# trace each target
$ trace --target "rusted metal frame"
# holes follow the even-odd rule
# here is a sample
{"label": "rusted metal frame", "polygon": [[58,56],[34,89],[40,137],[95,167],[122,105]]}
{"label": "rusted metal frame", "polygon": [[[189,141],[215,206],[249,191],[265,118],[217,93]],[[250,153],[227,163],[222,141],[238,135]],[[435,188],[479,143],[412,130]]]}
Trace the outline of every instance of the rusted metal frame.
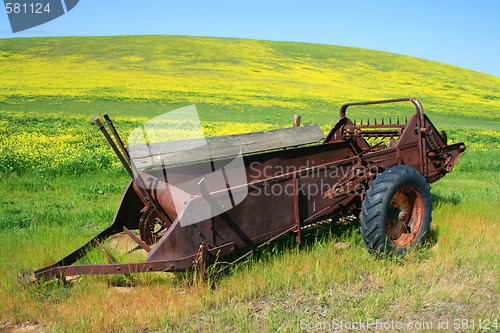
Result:
{"label": "rusted metal frame", "polygon": [[[332,199],[345,196],[350,194],[352,196],[358,193],[344,193],[344,191],[339,191],[348,184],[354,186],[372,180],[377,175],[371,174],[366,174],[361,177],[356,177],[354,173],[357,166],[361,166],[365,164],[370,164],[370,160],[379,155],[388,156],[388,149],[390,149],[395,153],[398,160],[398,164],[401,163],[400,147],[386,148],[381,154],[381,151],[373,152],[363,156],[362,154],[356,156],[358,162],[353,166],[353,170],[343,179],[339,180],[336,185],[329,190],[324,193],[324,197]],[[315,218],[319,217],[325,214],[325,212],[332,209],[332,207],[340,203],[340,202],[331,205],[322,210],[306,219],[303,223],[309,222]],[[371,162],[378,165],[381,161]],[[385,159],[386,160],[391,160],[393,157]],[[411,146],[407,144],[406,146]]]}
{"label": "rusted metal frame", "polygon": [[328,190],[323,193],[323,198],[327,198],[332,199],[341,195],[345,194],[342,189],[356,177],[354,170],[358,167],[362,166],[363,162],[361,158],[361,153],[356,156],[356,161],[353,162],[351,166],[351,170],[342,178],[337,181],[337,183]]}
{"label": "rusted metal frame", "polygon": [[397,136],[399,131],[395,130],[367,130],[363,131],[359,130],[354,130],[351,132],[344,132],[345,137],[346,136],[369,135],[389,136]]}
{"label": "rusted metal frame", "polygon": [[226,189],[228,193],[229,199],[230,197],[231,206],[234,207],[235,205],[235,203],[232,191],[231,192],[231,188],[229,184],[229,180],[227,176],[227,174],[225,168],[223,168],[221,169],[222,173],[225,183]]}
{"label": "rusted metal frame", "polygon": [[430,147],[431,148],[427,150],[427,153],[434,152],[432,151],[437,151],[444,152],[444,150],[442,146],[438,143],[435,137],[435,135],[441,135],[432,128],[434,127],[431,127],[427,130],[426,137]]}
{"label": "rusted metal frame", "polygon": [[426,151],[425,153],[426,148],[424,132],[427,130],[424,128],[425,124],[423,113],[420,113],[418,119],[417,125],[419,149],[419,155],[421,167],[421,172],[426,178],[427,174],[427,170],[428,170],[426,163]]}
{"label": "rusted metal frame", "polygon": [[403,163],[402,157],[401,155],[401,151],[399,146],[397,146],[393,147],[397,150],[395,150],[398,161],[397,165],[402,165]]}
{"label": "rusted metal frame", "polygon": [[81,265],[61,266],[55,267],[40,273],[38,279],[42,277],[46,279],[53,277],[61,277],[79,275],[106,274],[125,274],[149,272],[157,271],[164,272],[170,272],[183,271],[191,266],[196,256],[196,254],[185,258],[171,260],[151,261],[128,263],[102,264],[91,264]]}
{"label": "rusted metal frame", "polygon": [[381,104],[397,102],[401,102],[408,101],[412,102],[415,106],[418,114],[421,116],[423,115],[423,109],[421,104],[417,99],[413,98],[403,98],[399,99],[393,99],[385,100],[373,101],[365,102],[347,103],[341,106],[340,111],[340,118],[344,118],[345,117],[346,109],[350,106],[370,105],[377,104]]}
{"label": "rusted metal frame", "polygon": [[427,183],[432,183],[442,178],[445,174],[442,169],[436,169],[434,170],[429,172],[428,177],[427,175],[426,180],[429,182]]}
{"label": "rusted metal frame", "polygon": [[344,195],[340,197],[338,197],[336,201],[327,207],[310,216],[303,221],[304,226],[308,224],[313,222],[318,218],[320,218],[327,214],[334,211],[340,207],[338,206],[344,206],[346,205],[354,199],[358,195],[356,194],[353,194],[349,195]]}
{"label": "rusted metal frame", "polygon": [[[133,178],[133,182],[137,182],[137,186],[144,198],[153,209],[157,212],[159,216],[163,221],[172,225],[173,221],[166,213],[158,203],[147,190],[147,186],[141,176],[134,164],[130,160],[130,164],[132,168],[134,173],[139,176]],[[165,174],[165,169],[163,169],[163,173]],[[153,191],[153,188],[150,189]]]}
{"label": "rusted metal frame", "polygon": [[423,138],[419,125],[418,134],[418,142],[419,152],[419,156],[420,164],[419,162],[420,170],[419,170],[424,176],[425,178],[426,174],[426,167],[424,167],[424,159],[425,161],[424,154],[424,147]]}
{"label": "rusted metal frame", "polygon": [[383,143],[383,141],[381,141],[377,143],[376,144],[369,147],[361,151],[358,156],[360,157],[367,153],[371,152],[373,149],[377,147],[382,145]]}
{"label": "rusted metal frame", "polygon": [[[426,139],[428,143],[429,148],[426,152],[426,157],[428,157],[428,165],[434,166],[434,162],[431,158],[436,157],[442,162],[442,166],[446,172],[451,171],[449,161],[453,160],[453,156],[445,151],[444,147],[440,144],[436,138],[437,135],[444,144],[444,141],[441,136],[435,129],[433,126],[429,126],[429,127],[426,133]],[[427,169],[427,177],[430,179],[434,177],[442,171],[438,170],[431,170]]]}
{"label": "rusted metal frame", "polygon": [[216,244],[217,232],[215,228],[215,217],[211,217],[211,221],[208,227],[211,231],[211,242],[212,244]]}
{"label": "rusted metal frame", "polygon": [[111,147],[132,179],[134,179],[134,174],[128,162],[122,154],[104,126],[101,121],[98,117],[93,117],[92,119],[95,124],[96,124],[103,134]]}
{"label": "rusted metal frame", "polygon": [[[132,180],[136,183],[138,188],[141,193],[142,197],[141,199],[146,201],[146,205],[151,205],[155,209],[162,219],[164,221],[168,221],[172,223],[171,219],[168,216],[161,208],[159,204],[154,200],[148,192],[146,185],[143,180],[139,175],[138,171],[130,160],[126,160],[124,156],[120,151],[108,132],[98,117],[93,117],[92,119],[94,123],[98,126],[101,131],[126,170],[129,174]],[[134,175],[138,175],[137,177]]]}
{"label": "rusted metal frame", "polygon": [[104,254],[109,264],[114,264],[114,261],[112,259],[101,244],[98,240],[95,240],[95,243],[100,249]]}
{"label": "rusted metal frame", "polygon": [[231,229],[244,243],[247,246],[252,246],[254,245],[254,241],[249,237],[247,235],[231,217],[225,212],[224,212],[219,215],[221,218]]}
{"label": "rusted metal frame", "polygon": [[134,234],[127,228],[124,226],[123,225],[123,230],[125,234],[126,234],[143,249],[147,252],[149,252],[151,251],[151,247]]}
{"label": "rusted metal frame", "polygon": [[[400,118],[398,116],[396,122],[397,123],[393,123],[391,117],[389,117],[389,122],[386,124],[383,117],[381,119],[381,123],[377,123],[377,119],[375,116],[374,120],[374,124],[370,125],[370,120],[368,117],[366,124],[363,124],[363,119],[360,119],[360,126],[363,128],[375,128],[379,126],[392,128],[396,126],[403,125],[408,121],[407,117],[405,117],[405,121],[402,125],[400,122]],[[357,125],[357,120],[353,118],[353,123],[356,127]]]}
{"label": "rusted metal frame", "polygon": [[[341,137],[345,126],[349,124],[349,122],[353,123],[347,118],[341,118],[333,127],[323,142],[323,144],[326,144],[334,142],[340,142]],[[341,136],[337,139],[337,134],[341,134],[338,136]]]}
{"label": "rusted metal frame", "polygon": [[347,135],[345,131],[345,126],[343,126],[341,130],[341,139],[345,141],[343,142],[347,142],[350,148],[355,154],[359,154],[360,148],[361,147],[357,146],[358,142],[352,139],[355,138],[361,138],[368,146],[368,144],[365,139],[360,136],[353,135],[355,134],[353,133],[348,133],[352,135]]}
{"label": "rusted metal frame", "polygon": [[[305,177],[312,173],[313,173],[324,168],[329,168],[339,166],[339,165],[350,164],[357,162],[358,156],[354,156],[337,161],[320,164],[308,168],[304,168],[295,171],[282,174],[276,176],[268,177],[264,179],[257,180],[247,184],[231,187],[232,190],[239,189],[243,187],[250,186],[257,186],[262,183],[271,182],[278,182],[286,180],[292,178],[295,173],[299,177]],[[213,195],[217,194],[225,190],[219,190],[210,193]]]}
{"label": "rusted metal frame", "polygon": [[[110,130],[114,137],[117,144],[120,148],[121,151],[132,171],[132,179],[137,182],[142,195],[158,212],[161,208],[155,204],[153,198],[148,195],[147,191],[146,186],[142,178],[138,176],[136,181],[135,175],[139,175],[139,173],[131,159],[129,153],[124,144],[112,121],[106,112],[103,116]],[[168,221],[172,222],[168,215],[164,214]]]}
{"label": "rusted metal frame", "polygon": [[[98,117],[93,117],[92,120],[96,124],[103,134],[111,147],[121,162],[127,172],[130,176],[135,183],[136,179],[129,160],[126,160],[123,154],[119,150],[117,146],[102,123]],[[149,198],[148,194],[141,190],[141,193],[143,195],[143,199],[147,201],[152,198]],[[141,189],[141,186],[137,186],[140,188]],[[136,177],[139,178],[141,177]]]}
{"label": "rusted metal frame", "polygon": [[405,124],[376,124],[372,125],[345,125],[345,129],[351,130],[354,129],[364,129],[362,128],[371,129],[381,128],[384,129],[392,129],[396,130],[405,126]]}
{"label": "rusted metal frame", "polygon": [[[357,195],[361,193],[352,193],[348,192],[346,193],[344,189],[347,185],[351,186],[355,186],[364,182],[367,182],[374,179],[373,178],[377,176],[374,174],[365,174],[359,177],[356,173],[356,169],[365,165],[370,164],[366,161],[365,161],[362,154],[357,156],[357,163],[354,164],[351,171],[347,176],[340,180],[330,189],[323,194],[323,197],[326,198],[333,199],[348,196],[346,197],[351,199],[347,201],[350,202]],[[308,218],[303,222],[309,222],[316,218],[320,217],[325,214],[328,210],[333,210],[337,209],[336,206],[341,205],[345,198],[329,206]]]}
{"label": "rusted metal frame", "polygon": [[294,209],[294,220],[296,228],[296,239],[297,243],[301,243],[301,225],[300,216],[299,195],[299,181],[297,175],[298,174],[293,174],[292,180],[293,182],[293,189],[294,195],[293,199]]}
{"label": "rusted metal frame", "polygon": [[391,138],[391,139],[396,137],[399,135],[395,134],[388,134],[384,135],[376,134],[355,134],[353,135],[347,135],[343,137],[343,138],[347,140],[353,138],[362,138],[366,140],[368,138]]}
{"label": "rusted metal frame", "polygon": [[[253,241],[249,238],[233,219],[225,212],[224,212],[219,215],[222,219],[233,231],[248,247],[254,245]],[[216,200],[207,189],[206,184],[203,177],[198,184],[201,194],[204,200],[215,210],[222,210],[219,204]]]}
{"label": "rusted metal frame", "polygon": [[[358,160],[359,156],[355,156],[347,158],[341,160],[320,164],[307,168],[305,168],[291,172],[282,174],[276,176],[268,177],[264,179],[257,180],[250,183],[235,186],[231,187],[232,191],[240,189],[244,187],[252,187],[260,185],[262,183],[273,182],[279,182],[293,177],[293,174],[297,174],[298,177],[305,177],[308,175],[317,171],[316,169],[322,170],[324,168],[329,168],[347,164],[355,164]],[[396,149],[395,147],[390,147],[380,151],[368,152],[363,156],[365,160],[370,159],[376,157],[380,155],[385,155],[389,153],[393,153]],[[210,195],[213,196],[221,193],[227,191],[224,189],[211,192],[210,191]],[[413,143],[409,143],[399,147],[402,148],[410,148],[416,145]]]}
{"label": "rusted metal frame", "polygon": [[363,132],[359,131],[357,132],[345,132],[343,136],[343,139],[348,139],[356,137],[369,138],[393,138],[399,136],[399,133],[394,132],[390,132],[370,131],[365,131]]}
{"label": "rusted metal frame", "polygon": [[[418,170],[418,169],[422,169],[424,166],[424,164],[426,168],[434,164],[433,162],[426,159],[426,162],[423,164],[420,163],[420,157],[419,159],[419,163],[415,164],[409,165],[410,166]],[[428,171],[429,174],[432,171]],[[428,177],[426,176],[424,175],[424,177]],[[398,156],[395,157],[398,158]],[[378,165],[378,160],[377,163]],[[395,164],[398,165],[400,164]]]}
{"label": "rusted metal frame", "polygon": [[[112,121],[106,112],[103,116],[107,124],[123,154],[126,159],[132,170],[134,175],[139,175],[139,172],[132,161],[130,155]],[[141,193],[153,206],[153,208],[161,215],[159,216],[166,218],[172,225],[172,220],[154,200],[147,192],[146,186],[142,178],[138,176],[139,179],[137,180]],[[144,192],[140,189],[145,188]],[[132,179],[136,179],[133,175]],[[163,171],[165,170],[163,166]],[[141,247],[143,245],[139,244]]]}
{"label": "rusted metal frame", "polygon": [[229,263],[223,267],[213,274],[211,276],[215,276],[219,274],[242,260],[251,254],[259,250],[263,247],[271,242],[292,231],[296,228],[296,227],[295,223],[294,225],[286,229],[282,232],[262,243],[258,245],[258,246],[247,252],[233,261]]}
{"label": "rusted metal frame", "polygon": [[[329,169],[337,165],[349,172],[336,183],[345,187],[349,184],[358,184],[369,181],[377,173],[370,173],[362,177],[355,166],[363,163],[381,170],[390,166],[403,163],[403,156],[411,161],[411,166],[424,170],[424,176],[431,182],[446,171],[446,164],[454,164],[446,156],[438,154],[427,157],[433,149],[444,150],[452,159],[458,157],[465,148],[462,144],[453,148],[440,140],[433,132],[433,124],[423,115],[420,103],[415,98],[383,101],[355,103],[349,105],[373,104],[400,101],[412,101],[417,109],[417,115],[412,116],[411,126],[397,126],[397,135],[406,137],[403,141],[399,140],[396,144],[382,150],[373,151],[378,145],[373,145],[367,149],[363,134],[367,137],[371,134],[377,137],[395,137],[394,131],[383,130],[361,131],[359,127],[352,127],[360,133],[347,133],[351,136],[344,148],[351,144],[352,150],[338,155],[338,160],[263,179],[259,181],[238,186],[234,188],[272,182],[292,181],[294,186],[294,212],[288,221],[277,230],[268,231],[272,228],[262,228],[249,243],[244,237],[228,239],[228,243],[208,250],[204,243],[199,244],[196,252],[196,243],[192,245],[193,249],[188,251],[189,257],[173,260],[156,260],[140,263],[100,265],[85,265],[65,266],[79,259],[90,247],[101,247],[99,238],[88,243],[56,264],[45,267],[37,272],[37,277],[42,276],[85,274],[105,274],[143,272],[156,270],[173,271],[183,270],[199,263],[205,264],[209,257],[213,258],[213,253],[228,253],[235,250],[237,244],[247,246],[262,243],[228,265],[222,268],[222,270],[238,262],[280,236],[291,231],[300,232],[301,227],[327,216],[337,216],[358,208],[360,196],[357,189],[348,193],[336,193],[333,202],[326,202],[330,205],[301,222],[300,217],[299,179],[302,175],[317,174],[325,168]],[[114,218],[113,226],[97,236],[104,238],[118,232],[128,230]],[[135,199],[133,207],[141,206],[149,194],[155,198],[158,188],[154,187],[144,195],[139,190],[146,190],[146,186],[136,190],[142,200]],[[343,134],[341,125],[346,123],[351,124],[349,119],[343,118],[332,130],[337,128],[336,134]],[[298,154],[290,154],[290,158],[300,158],[293,161],[291,165],[298,165],[307,159]],[[231,229],[243,231],[225,212],[218,217],[230,221],[237,227]],[[204,197],[217,203],[205,187]],[[225,190],[213,191],[214,195],[221,191],[231,191],[225,174],[226,186]],[[122,221],[129,227],[136,226],[128,218]],[[377,125],[365,125],[370,129],[385,128]],[[116,152],[117,148],[108,133],[110,144]],[[122,150],[123,156],[116,154],[120,157],[127,156],[126,150]],[[306,158],[312,151],[304,150]],[[338,146],[332,146],[331,151],[335,152]],[[394,126],[382,124],[386,128],[393,128]],[[231,217],[238,220],[242,214]],[[309,160],[319,161],[312,155]],[[150,182],[140,176],[140,181]],[[121,140],[115,136],[119,146]],[[162,165],[163,177],[166,169]],[[112,133],[114,128],[108,123]],[[353,154],[357,156],[343,158]],[[212,217],[212,224],[216,221]]]}
{"label": "rusted metal frame", "polygon": [[340,196],[352,194],[357,194],[355,193],[345,192],[345,186],[355,186],[364,182],[372,180],[376,176],[370,174],[366,175],[356,178],[356,175],[352,174],[351,176],[334,185],[334,186],[323,194],[323,197],[326,198],[333,199]]}
{"label": "rusted metal frame", "polygon": [[[163,181],[159,178],[155,178],[154,186],[152,181],[150,184],[151,184],[151,194],[147,191],[147,187],[142,178],[142,177],[138,176],[137,178],[140,178],[140,182],[145,186],[145,190],[144,190],[148,196],[149,200],[151,200],[151,203],[152,207],[156,212],[161,220],[163,222],[168,224],[168,226],[172,225],[173,221],[163,209],[156,199],[155,201],[153,195],[153,191],[155,197],[158,198],[158,194],[157,192],[158,188],[158,184]],[[134,165],[133,167],[135,171],[136,170]],[[141,186],[140,184],[139,187]]]}
{"label": "rusted metal frame", "polygon": [[106,112],[103,116],[107,124],[115,138],[115,139],[124,155],[131,165],[131,159],[129,154],[125,147],[125,146],[115,127],[108,114]]}
{"label": "rusted metal frame", "polygon": [[96,236],[82,246],[78,249],[74,251],[57,262],[53,264],[45,266],[39,269],[34,272],[36,278],[38,279],[42,276],[44,276],[45,272],[50,271],[59,267],[67,266],[72,264],[87,254],[89,250],[95,248],[95,240],[103,241],[112,235],[119,232],[115,230],[111,227],[108,227]]}

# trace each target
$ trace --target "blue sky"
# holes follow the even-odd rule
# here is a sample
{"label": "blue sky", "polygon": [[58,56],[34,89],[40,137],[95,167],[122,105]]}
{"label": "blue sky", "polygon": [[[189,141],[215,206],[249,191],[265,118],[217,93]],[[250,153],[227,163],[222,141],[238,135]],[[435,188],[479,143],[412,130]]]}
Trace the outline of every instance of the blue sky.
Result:
{"label": "blue sky", "polygon": [[68,13],[50,22],[19,33],[12,34],[6,12],[0,9],[0,38],[44,36],[130,35],[151,34],[209,36],[247,38],[282,41],[292,41],[350,46],[403,54],[450,64],[494,75],[500,76],[500,0],[421,0],[417,1],[393,0],[310,1],[278,0],[229,1],[157,0],[142,1],[120,0],[80,0],[79,4]]}

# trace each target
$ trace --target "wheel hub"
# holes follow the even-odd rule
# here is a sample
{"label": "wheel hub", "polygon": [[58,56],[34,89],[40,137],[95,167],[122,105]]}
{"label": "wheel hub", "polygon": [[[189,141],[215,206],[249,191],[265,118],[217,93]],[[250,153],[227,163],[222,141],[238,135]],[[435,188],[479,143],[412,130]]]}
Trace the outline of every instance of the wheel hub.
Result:
{"label": "wheel hub", "polygon": [[412,244],[420,231],[423,221],[423,209],[424,205],[422,197],[416,188],[408,186],[401,189],[393,196],[387,216],[387,224],[386,222],[387,234],[391,242],[397,247],[404,248]]}
{"label": "wheel hub", "polygon": [[154,210],[154,209],[150,208],[143,212],[139,222],[139,229],[141,238],[147,245],[151,245],[157,242],[161,237],[166,229],[166,227],[161,221]]}

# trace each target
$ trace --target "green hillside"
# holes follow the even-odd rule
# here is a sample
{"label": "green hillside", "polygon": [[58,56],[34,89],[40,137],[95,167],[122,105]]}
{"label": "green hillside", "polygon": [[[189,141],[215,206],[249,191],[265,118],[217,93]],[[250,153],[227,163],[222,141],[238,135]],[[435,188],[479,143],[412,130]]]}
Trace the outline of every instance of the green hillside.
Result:
{"label": "green hillside", "polygon": [[[325,45],[236,39],[166,36],[121,36],[117,37],[72,37],[5,39],[0,41],[0,107],[4,110],[26,110],[61,111],[71,113],[99,113],[103,108],[121,115],[137,115],[137,102],[160,104],[146,106],[142,111],[154,114],[168,110],[168,106],[189,104],[206,105],[201,111],[207,119],[222,121],[230,109],[232,120],[282,122],[289,121],[288,109],[309,115],[304,119],[317,122],[331,121],[332,112],[336,111],[340,104],[351,101],[372,100],[413,96],[420,99],[430,114],[437,113],[444,116],[443,120],[457,120],[455,116],[460,115],[469,119],[460,122],[469,125],[478,117],[498,120],[500,105],[500,78],[462,68],[406,56],[355,48]],[[104,100],[122,105],[102,104]]]}
{"label": "green hillside", "polygon": [[[295,113],[302,114],[303,123],[318,123],[325,132],[338,120],[338,107],[346,102],[412,97],[419,98],[432,121],[441,129],[447,129],[450,140],[466,142],[470,150],[500,149],[500,78],[448,65],[410,57],[355,48],[324,45],[236,39],[167,36],[122,36],[118,37],[72,37],[5,39],[0,41],[0,129],[0,174],[33,169],[38,172],[95,170],[119,164],[99,134],[87,124],[90,117],[107,112],[118,121],[124,137],[141,122],[181,106],[196,104],[207,135],[231,134],[289,126]],[[414,112],[411,103],[349,109],[348,116],[356,119],[408,115]]]}
{"label": "green hillside", "polygon": [[[76,37],[0,39],[0,254],[0,331],[61,332],[272,332],[339,331],[336,327],[317,324],[334,322],[358,323],[372,320],[401,323],[402,329],[370,327],[365,331],[437,331],[446,323],[452,331],[469,332],[498,329],[500,246],[498,241],[500,214],[500,78],[436,62],[381,52],[337,46],[235,39],[165,36],[123,36],[119,37]],[[81,246],[110,224],[123,193],[130,179],[97,127],[90,124],[90,117],[108,112],[124,137],[145,120],[182,106],[196,103],[206,136],[246,132],[290,126],[295,113],[302,114],[302,123],[318,123],[325,132],[338,120],[338,109],[342,103],[412,96],[421,100],[428,116],[439,130],[445,129],[450,142],[465,142],[467,148],[451,173],[431,186],[433,201],[432,222],[427,244],[403,257],[372,256],[362,242],[357,219],[353,218],[302,230],[302,243],[297,245],[293,234],[266,245],[259,254],[249,256],[215,280],[201,280],[195,271],[181,274],[159,273],[78,277],[69,281],[51,280],[38,284],[28,283],[29,272],[54,262]],[[355,119],[393,116],[415,112],[411,103],[349,109],[347,114]],[[118,243],[109,240],[101,244],[117,263],[130,260],[132,254],[118,253]],[[81,263],[107,263],[107,259],[99,248],[94,250]]]}

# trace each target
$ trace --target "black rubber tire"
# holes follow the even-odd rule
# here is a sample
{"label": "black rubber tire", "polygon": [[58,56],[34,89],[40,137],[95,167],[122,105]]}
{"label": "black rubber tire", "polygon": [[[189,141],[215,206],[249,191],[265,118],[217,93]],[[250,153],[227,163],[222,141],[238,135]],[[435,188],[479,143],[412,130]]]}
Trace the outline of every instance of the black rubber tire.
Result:
{"label": "black rubber tire", "polygon": [[[360,216],[360,229],[364,243],[370,251],[378,253],[386,253],[403,254],[410,248],[421,244],[428,232],[431,220],[432,202],[429,185],[421,173],[409,166],[395,166],[383,171],[372,181],[363,201]],[[404,212],[398,208],[396,201],[406,203],[406,207],[412,207]],[[401,231],[398,238],[392,238],[388,235],[397,227],[398,232],[392,233],[394,237]],[[409,220],[404,222],[405,217]],[[398,214],[396,219],[395,214]]]}

